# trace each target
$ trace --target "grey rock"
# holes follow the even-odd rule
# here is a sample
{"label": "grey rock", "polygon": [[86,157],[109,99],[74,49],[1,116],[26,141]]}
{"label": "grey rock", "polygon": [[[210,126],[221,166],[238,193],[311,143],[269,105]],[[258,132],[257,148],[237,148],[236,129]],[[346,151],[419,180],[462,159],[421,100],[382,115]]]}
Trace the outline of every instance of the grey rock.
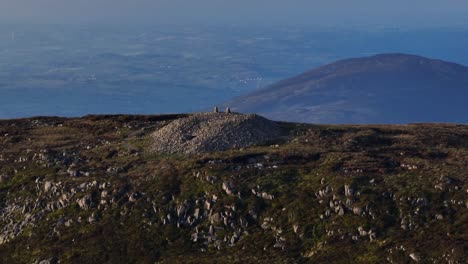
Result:
{"label": "grey rock", "polygon": [[204,206],[205,209],[207,210],[211,210],[212,205],[211,201],[207,200],[206,199]]}
{"label": "grey rock", "polygon": [[209,219],[210,223],[215,224],[215,223],[219,223],[220,222],[222,218],[220,214],[219,213],[215,213],[211,215],[210,214]]}
{"label": "grey rock", "polygon": [[180,218],[185,217],[187,212],[188,212],[189,208],[189,204],[188,201],[184,201],[184,203],[182,203],[182,204],[178,206],[177,211],[177,216]]}
{"label": "grey rock", "polygon": [[296,223],[294,226],[293,224],[293,232],[297,234],[298,232],[299,227]]}
{"label": "grey rock", "polygon": [[265,192],[262,192],[261,197],[266,200],[273,200],[274,198],[274,196]]}
{"label": "grey rock", "polygon": [[354,189],[349,186],[351,185],[344,185],[345,192],[345,196],[350,197],[354,195]]}
{"label": "grey rock", "polygon": [[358,230],[360,236],[367,236],[368,234],[369,233],[362,228],[364,227],[359,227]]}
{"label": "grey rock", "polygon": [[97,214],[93,213],[92,212],[91,216],[88,217],[88,222],[90,223],[94,223],[98,221],[98,217]]}
{"label": "grey rock", "polygon": [[84,198],[79,199],[76,201],[81,209],[87,210],[91,208],[92,204],[91,194],[90,196],[89,194],[83,197]]}
{"label": "grey rock", "polygon": [[195,219],[199,219],[201,215],[200,209],[199,208],[195,208],[194,213],[193,215]]}
{"label": "grey rock", "polygon": [[410,253],[409,256],[413,261],[418,262],[421,260],[418,254],[414,253]]}
{"label": "grey rock", "polygon": [[234,195],[235,190],[234,190],[232,182],[223,182],[222,187],[222,188],[226,193],[226,194],[230,195]]}
{"label": "grey rock", "polygon": [[142,194],[138,192],[135,192],[129,195],[129,202],[136,202],[142,195]]}
{"label": "grey rock", "polygon": [[47,180],[44,184],[44,192],[46,192],[46,193],[50,191],[52,187],[52,183],[48,181]]}
{"label": "grey rock", "polygon": [[47,259],[49,260],[43,260],[38,263],[40,264],[53,264],[52,259]]}
{"label": "grey rock", "polygon": [[361,215],[362,214],[362,210],[361,207],[359,207],[355,206],[354,208],[353,206],[353,213],[356,215]]}

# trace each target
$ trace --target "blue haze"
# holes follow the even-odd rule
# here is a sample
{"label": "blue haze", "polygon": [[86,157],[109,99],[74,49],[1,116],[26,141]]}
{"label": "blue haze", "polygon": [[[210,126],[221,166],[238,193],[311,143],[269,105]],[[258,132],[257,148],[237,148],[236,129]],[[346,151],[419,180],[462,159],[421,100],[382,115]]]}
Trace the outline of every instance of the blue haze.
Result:
{"label": "blue haze", "polygon": [[201,0],[197,1],[167,0],[102,0],[98,1],[84,0],[0,0],[0,118],[9,118],[42,115],[78,116],[90,113],[160,113],[195,111],[324,64],[343,58],[365,56],[378,53],[403,52],[451,61],[468,66],[468,2],[459,0],[372,1],[368,0],[346,1],[281,1],[277,0],[245,1]]}

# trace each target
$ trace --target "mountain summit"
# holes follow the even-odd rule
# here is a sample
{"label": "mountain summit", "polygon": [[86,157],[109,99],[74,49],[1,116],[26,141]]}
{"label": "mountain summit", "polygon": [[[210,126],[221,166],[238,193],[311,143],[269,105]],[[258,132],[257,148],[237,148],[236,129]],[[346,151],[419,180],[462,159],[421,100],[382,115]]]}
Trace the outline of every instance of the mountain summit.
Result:
{"label": "mountain summit", "polygon": [[468,123],[468,105],[465,100],[468,96],[468,68],[458,64],[411,55],[403,54],[381,54],[375,56],[342,60],[311,70],[297,76],[281,81],[249,94],[229,101],[226,105],[240,112],[255,112],[272,119],[289,121],[321,123],[399,123],[422,122],[445,122]]}

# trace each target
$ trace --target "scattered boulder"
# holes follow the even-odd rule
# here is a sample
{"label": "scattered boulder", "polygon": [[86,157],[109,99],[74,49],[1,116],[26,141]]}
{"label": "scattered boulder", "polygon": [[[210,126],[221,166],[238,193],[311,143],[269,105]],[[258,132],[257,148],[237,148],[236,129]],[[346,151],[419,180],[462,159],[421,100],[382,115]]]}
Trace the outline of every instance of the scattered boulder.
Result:
{"label": "scattered boulder", "polygon": [[188,201],[184,201],[184,203],[182,203],[182,204],[178,206],[177,211],[177,215],[180,219],[181,218],[185,217],[186,214],[190,208],[189,205]]}
{"label": "scattered boulder", "polygon": [[57,260],[54,258],[49,258],[51,259],[42,260],[37,263],[39,264],[53,264],[57,263]]}
{"label": "scattered boulder", "polygon": [[44,192],[46,192],[46,193],[50,191],[52,187],[52,183],[48,181],[47,180],[44,184]]}
{"label": "scattered boulder", "polygon": [[354,195],[354,189],[349,185],[344,185],[345,195],[345,196],[350,197]]}
{"label": "scattered boulder", "polygon": [[98,217],[96,213],[92,213],[88,218],[88,222],[90,223],[94,223],[98,221]]}
{"label": "scattered boulder", "polygon": [[234,195],[235,190],[234,190],[232,182],[223,182],[222,187],[222,188],[226,193],[228,195]]}
{"label": "scattered boulder", "polygon": [[142,194],[138,192],[133,192],[135,193],[130,194],[128,198],[129,200],[129,202],[136,202],[142,195]]}
{"label": "scattered boulder", "polygon": [[409,253],[410,258],[416,262],[419,262],[421,260],[419,256],[415,253],[411,253],[410,255]]}
{"label": "scattered boulder", "polygon": [[79,199],[76,201],[80,208],[86,210],[90,209],[92,204],[92,202],[91,195],[87,195],[80,199]]}

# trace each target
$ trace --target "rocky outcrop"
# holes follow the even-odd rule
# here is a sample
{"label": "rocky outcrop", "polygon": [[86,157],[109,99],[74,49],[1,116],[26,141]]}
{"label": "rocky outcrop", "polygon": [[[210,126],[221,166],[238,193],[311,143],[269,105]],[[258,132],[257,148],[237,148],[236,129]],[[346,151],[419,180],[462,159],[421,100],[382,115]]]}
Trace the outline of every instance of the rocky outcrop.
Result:
{"label": "rocky outcrop", "polygon": [[[170,123],[115,123],[108,120],[96,124],[74,118],[54,135],[52,126],[36,131],[30,125],[23,132],[12,131],[19,125],[0,126],[0,135],[8,132],[9,136],[0,140],[0,263],[17,263],[16,258],[21,254],[21,263],[35,263],[55,257],[58,263],[79,262],[85,263],[184,262],[236,262],[247,258],[246,263],[270,263],[349,262],[350,257],[357,262],[400,263],[466,263],[463,240],[464,220],[468,212],[466,167],[467,129],[462,126],[411,129],[406,126],[372,128],[373,133],[388,136],[394,144],[379,146],[345,143],[358,134],[362,137],[362,127],[318,126],[284,124],[296,128],[293,138],[280,145],[197,155],[156,155],[147,151],[146,147],[154,130]],[[21,139],[22,135],[45,138]],[[426,147],[430,141],[445,140]],[[111,250],[112,254],[103,253],[103,248]],[[411,170],[401,164],[412,164]],[[411,133],[401,135],[406,128]]]}

